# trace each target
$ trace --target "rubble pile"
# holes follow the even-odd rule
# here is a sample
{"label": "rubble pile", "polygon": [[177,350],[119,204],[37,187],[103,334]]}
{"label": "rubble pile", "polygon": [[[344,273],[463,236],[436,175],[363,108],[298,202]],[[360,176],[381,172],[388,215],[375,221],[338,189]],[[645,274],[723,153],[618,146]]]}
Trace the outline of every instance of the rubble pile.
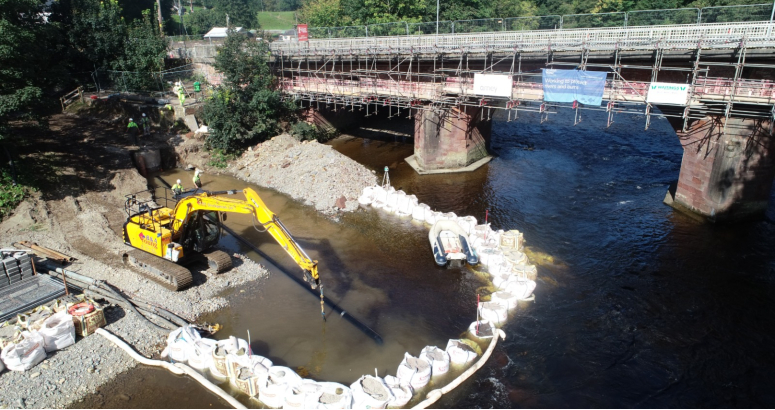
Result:
{"label": "rubble pile", "polygon": [[307,204],[315,207],[319,211],[330,215],[339,212],[350,212],[356,210],[359,205],[357,199],[364,187],[376,185],[377,178],[369,169],[336,151],[332,147],[313,141],[300,142],[287,134],[283,134],[249,149],[236,161],[232,163],[229,170],[238,178],[253,183],[275,189]]}

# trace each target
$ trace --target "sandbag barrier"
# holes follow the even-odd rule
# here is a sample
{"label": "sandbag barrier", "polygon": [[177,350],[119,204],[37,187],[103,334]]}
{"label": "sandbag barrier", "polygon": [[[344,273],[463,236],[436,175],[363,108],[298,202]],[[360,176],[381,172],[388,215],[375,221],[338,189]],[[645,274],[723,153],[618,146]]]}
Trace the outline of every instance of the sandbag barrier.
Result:
{"label": "sandbag barrier", "polygon": [[[167,347],[162,355],[176,362],[188,362],[191,367],[216,379],[229,382],[239,391],[271,408],[403,408],[416,398],[452,369],[462,372],[444,387],[430,390],[423,401],[414,408],[425,408],[459,385],[483,366],[500,340],[505,338],[505,334],[499,327],[503,325],[520,300],[529,300],[535,287],[536,270],[523,252],[524,238],[518,230],[492,230],[489,224],[478,224],[474,216],[457,217],[454,213],[433,212],[428,205],[418,203],[417,198],[389,187],[374,186],[365,189],[358,201],[365,206],[371,205],[402,217],[408,217],[431,224],[439,220],[455,220],[469,235],[473,247],[492,279],[492,287],[497,290],[488,299],[478,303],[479,320],[472,323],[468,329],[471,339],[450,339],[445,349],[428,345],[416,356],[406,352],[394,376],[364,375],[348,386],[337,383],[317,381],[303,378],[287,367],[274,365],[268,358],[252,354],[248,341],[233,336],[224,340],[203,339],[192,327],[184,326],[170,333]],[[487,349],[483,354],[478,343],[488,343]]]}

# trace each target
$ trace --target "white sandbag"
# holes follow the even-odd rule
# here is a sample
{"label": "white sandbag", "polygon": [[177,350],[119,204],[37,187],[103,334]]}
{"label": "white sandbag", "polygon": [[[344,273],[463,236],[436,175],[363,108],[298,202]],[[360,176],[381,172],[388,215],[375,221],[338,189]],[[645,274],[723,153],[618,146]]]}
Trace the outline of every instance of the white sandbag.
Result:
{"label": "white sandbag", "polygon": [[449,355],[452,364],[463,365],[467,364],[475,360],[478,354],[472,348],[462,341],[458,339],[450,339],[447,344],[446,351]]}
{"label": "white sandbag", "polygon": [[452,212],[447,212],[449,213],[440,213],[437,217],[436,222],[440,221],[444,221],[448,220],[457,221],[457,216],[456,214]]}
{"label": "white sandbag", "polygon": [[430,211],[430,207],[426,204],[418,203],[414,208],[412,212],[412,218],[415,220],[421,221],[425,221],[426,215],[427,212]]}
{"label": "white sandbag", "polygon": [[312,409],[317,407],[318,400],[323,392],[323,386],[318,383],[314,380],[304,378],[299,386],[289,388],[285,393],[283,409]]}
{"label": "white sandbag", "polygon": [[10,344],[4,348],[0,354],[0,359],[10,371],[25,371],[35,366],[46,358],[46,353],[44,347],[44,338],[37,332],[26,332],[22,332],[23,339],[19,342],[15,344]]}
{"label": "white sandbag", "polygon": [[504,230],[492,230],[488,233],[487,238],[488,240],[494,247],[499,248],[500,240],[501,236],[504,234]]}
{"label": "white sandbag", "polygon": [[517,250],[509,249],[504,250],[501,248],[503,251],[503,256],[506,261],[513,265],[527,263],[527,256],[523,253]]}
{"label": "white sandbag", "polygon": [[450,361],[449,355],[443,350],[435,346],[426,346],[421,352],[419,358],[423,359],[430,363],[433,371],[431,373],[432,377],[443,375],[449,371]]}
{"label": "white sandbag", "polygon": [[406,195],[400,199],[396,213],[400,216],[404,217],[405,216],[409,216],[413,215],[413,210],[418,205],[418,201],[415,195]]}
{"label": "white sandbag", "polygon": [[537,269],[535,265],[518,264],[512,267],[512,272],[519,278],[534,280],[537,276]]}
{"label": "white sandbag", "polygon": [[531,280],[521,280],[517,280],[509,283],[506,287],[506,291],[514,295],[517,300],[523,300],[529,298],[532,294],[536,287],[536,282]]}
{"label": "white sandbag", "polygon": [[487,267],[488,272],[493,279],[497,276],[505,275],[509,276],[512,275],[512,265],[507,262],[508,261],[504,261],[499,264],[492,264]]}
{"label": "white sandbag", "polygon": [[375,192],[374,201],[371,203],[372,207],[380,209],[385,207],[389,195],[396,191],[393,187],[389,187],[386,189],[380,188],[375,188]]}
{"label": "white sandbag", "polygon": [[227,361],[227,357],[229,353],[237,353],[239,350],[248,351],[250,345],[243,339],[230,336],[229,339],[221,340],[216,342],[216,345],[212,352],[212,360],[211,365],[209,368],[210,372],[214,377],[222,379],[228,377],[229,373]]}
{"label": "white sandbag", "polygon": [[252,370],[253,364],[251,360],[251,357],[248,351],[244,349],[239,349],[235,352],[231,352],[226,355],[226,361],[227,375],[233,383],[237,376],[237,372],[240,367],[244,367],[248,368]]}
{"label": "white sandbag", "polygon": [[476,218],[472,216],[465,216],[457,218],[458,225],[469,235],[471,234],[474,228],[477,224]]}
{"label": "white sandbag", "polygon": [[186,325],[171,332],[167,339],[167,345],[169,357],[174,361],[181,362],[187,362],[187,355],[191,345],[202,338],[196,329],[189,325]]}
{"label": "white sandbag", "polygon": [[235,376],[232,380],[233,385],[240,391],[246,394],[251,397],[255,396],[256,392],[252,385],[251,381],[257,378],[251,369],[247,367],[239,367],[235,372]]}
{"label": "white sandbag", "polygon": [[371,204],[374,200],[375,194],[375,187],[372,186],[363,188],[362,194],[358,197],[358,201],[360,205],[367,206]]}
{"label": "white sandbag", "polygon": [[510,282],[514,282],[518,279],[514,275],[507,273],[503,274],[499,274],[492,277],[492,282],[494,287],[499,290],[506,290]]}
{"label": "white sandbag", "polygon": [[430,380],[432,369],[431,365],[425,359],[417,358],[406,352],[404,358],[398,367],[396,374],[400,381],[411,385],[413,389],[417,390],[427,385]]}
{"label": "white sandbag", "polygon": [[495,328],[491,322],[487,320],[481,320],[472,322],[468,329],[469,334],[475,338],[484,340],[492,338],[495,331]]}
{"label": "white sandbag", "polygon": [[480,302],[478,306],[479,306],[479,316],[483,319],[487,320],[491,322],[496,326],[501,326],[505,324],[507,320],[508,310],[507,306],[493,301],[488,302]]}
{"label": "white sandbag", "polygon": [[510,230],[505,232],[504,232],[500,238],[499,245],[504,248],[512,249],[517,250],[521,250],[523,246],[523,234],[518,230]]}
{"label": "white sandbag", "polygon": [[[502,291],[498,291],[493,293],[491,299],[492,302],[495,302],[505,306],[509,311],[517,307],[519,298],[517,295],[507,290]],[[512,282],[513,285],[517,282]]]}
{"label": "white sandbag", "polygon": [[188,346],[187,357],[188,365],[193,368],[201,372],[209,368],[212,364],[212,352],[216,345],[216,340],[206,338],[202,338]]}
{"label": "white sandbag", "polygon": [[46,352],[50,352],[64,348],[75,343],[75,328],[72,315],[64,311],[53,315],[44,321],[39,332],[44,340],[44,348]]}
{"label": "white sandbag", "polygon": [[389,387],[385,384],[383,379],[378,377],[368,375],[364,375],[350,386],[353,396],[353,407],[357,409],[362,408],[383,409],[387,407],[388,402],[395,399]]}
{"label": "white sandbag", "polygon": [[392,193],[388,194],[384,208],[385,211],[391,213],[396,213],[398,209],[398,205],[406,196],[406,192],[399,190]]}
{"label": "white sandbag", "polygon": [[277,408],[281,408],[285,401],[285,393],[290,388],[299,386],[302,381],[301,377],[288,367],[278,366],[274,366],[269,369],[266,377],[262,378],[259,385],[259,393],[258,397],[261,402],[270,407]]}
{"label": "white sandbag", "polygon": [[329,382],[319,382],[323,389],[323,392],[318,399],[317,408],[322,409],[348,409],[352,408],[353,402],[353,397],[351,389],[348,387],[339,383]]}
{"label": "white sandbag", "polygon": [[425,214],[425,222],[426,222],[432,226],[433,225],[438,221],[438,219],[442,214],[441,212],[431,211],[432,210],[427,210]]}
{"label": "white sandbag", "polygon": [[500,265],[503,261],[503,252],[499,248],[488,246],[482,246],[477,250],[479,257],[479,261],[482,266],[488,267],[491,265]]}
{"label": "white sandbag", "polygon": [[389,375],[384,378],[385,385],[386,384],[393,395],[393,399],[387,403],[388,408],[402,408],[410,401],[414,393],[414,392],[410,384],[401,382],[396,376]]}

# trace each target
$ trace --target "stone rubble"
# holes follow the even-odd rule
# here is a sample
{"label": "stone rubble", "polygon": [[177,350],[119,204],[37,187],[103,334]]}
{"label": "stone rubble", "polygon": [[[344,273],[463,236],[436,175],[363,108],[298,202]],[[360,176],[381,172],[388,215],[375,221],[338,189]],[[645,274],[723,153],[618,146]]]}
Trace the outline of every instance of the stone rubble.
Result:
{"label": "stone rubble", "polygon": [[330,146],[313,141],[300,142],[287,134],[282,134],[251,148],[229,166],[228,170],[237,178],[266,187],[272,188],[306,204],[311,205],[324,214],[331,215],[341,212],[351,212],[357,209],[359,205],[357,199],[364,187],[375,185],[377,181],[375,174],[362,165],[338,152]]}

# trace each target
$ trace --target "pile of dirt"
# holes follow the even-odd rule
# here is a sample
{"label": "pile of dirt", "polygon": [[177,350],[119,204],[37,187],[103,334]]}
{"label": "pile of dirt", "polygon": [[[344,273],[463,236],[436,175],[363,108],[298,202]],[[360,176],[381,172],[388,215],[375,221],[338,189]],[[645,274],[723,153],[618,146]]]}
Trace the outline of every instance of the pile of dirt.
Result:
{"label": "pile of dirt", "polygon": [[378,181],[373,172],[362,165],[336,151],[332,147],[313,141],[299,142],[286,133],[251,148],[227,168],[237,177],[249,182],[275,189],[307,204],[312,205],[318,210],[326,214],[332,214],[342,211],[349,212],[358,208],[357,199],[364,187],[375,185]]}

